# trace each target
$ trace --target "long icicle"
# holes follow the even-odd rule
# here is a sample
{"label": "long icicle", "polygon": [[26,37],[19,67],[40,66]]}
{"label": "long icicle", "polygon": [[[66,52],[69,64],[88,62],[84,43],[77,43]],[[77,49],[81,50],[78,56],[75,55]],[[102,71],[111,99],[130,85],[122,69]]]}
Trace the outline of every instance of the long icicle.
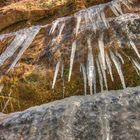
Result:
{"label": "long icicle", "polygon": [[90,21],[92,25],[92,27],[96,35],[97,26],[96,28],[96,26],[95,21],[94,23],[95,17],[95,15],[91,15],[93,14],[89,11],[87,11],[87,17]]}
{"label": "long icicle", "polygon": [[12,56],[15,52],[21,45],[26,38],[26,35],[24,34],[20,34],[16,35],[16,36],[12,42],[0,56],[0,66],[2,66],[5,61]]}
{"label": "long icicle", "polygon": [[40,26],[36,27],[33,27],[30,32],[29,32],[27,37],[25,41],[23,42],[22,47],[15,59],[14,61],[10,66],[7,72],[9,72],[16,64],[26,50],[30,45],[35,37],[38,33],[40,30]]}
{"label": "long icicle", "polygon": [[121,3],[124,4],[130,11],[130,3],[128,1],[124,0],[122,0]]}
{"label": "long icicle", "polygon": [[77,19],[76,32],[76,36],[77,36],[79,31],[80,25],[82,18],[80,14],[79,16],[78,14]]}
{"label": "long icicle", "polygon": [[62,83],[63,89],[62,88],[63,97],[64,99],[65,95],[65,86],[64,73],[64,63],[62,63],[61,72]]}
{"label": "long icicle", "polygon": [[120,2],[114,2],[113,7],[114,5],[114,7],[117,11],[119,13],[122,15],[123,13],[121,7]]}
{"label": "long icicle", "polygon": [[105,16],[105,14],[103,10],[100,14],[102,15],[100,15],[102,19],[102,21],[103,21],[106,28],[109,28],[109,23]]}
{"label": "long icicle", "polygon": [[117,57],[119,57],[122,63],[123,64],[124,64],[124,60],[120,53],[116,50],[115,53]]}
{"label": "long icicle", "polygon": [[111,76],[111,80],[114,81],[113,75],[112,72],[112,68],[111,61],[107,53],[106,54],[106,61],[109,72],[110,76]]}
{"label": "long icicle", "polygon": [[53,80],[52,88],[53,90],[56,82],[56,81],[59,70],[61,61],[61,60],[60,58],[56,65],[55,72]]}
{"label": "long icicle", "polygon": [[65,26],[65,24],[64,22],[61,26],[61,28],[60,28],[58,37],[61,37],[61,35]]}
{"label": "long icicle", "polygon": [[120,77],[123,88],[126,88],[124,77],[122,72],[121,65],[118,59],[113,53],[110,49],[110,54],[112,61],[113,61],[118,73]]}
{"label": "long icicle", "polygon": [[133,66],[138,76],[139,74],[140,76],[140,74],[137,68],[133,62]]}
{"label": "long icicle", "polygon": [[92,95],[93,94],[92,89],[93,83],[94,85],[94,92],[96,95],[96,74],[95,70],[94,59],[92,51],[91,40],[91,38],[88,38],[87,42],[88,44],[88,81],[90,88],[90,94]]}
{"label": "long icicle", "polygon": [[132,60],[137,69],[140,71],[140,63],[137,61],[133,59]]}
{"label": "long icicle", "polygon": [[70,60],[70,64],[69,75],[68,80],[69,82],[71,77],[72,71],[74,60],[76,49],[76,41],[74,41],[72,45],[71,55]]}
{"label": "long icicle", "polygon": [[118,17],[120,15],[114,6],[114,4],[113,2],[110,6],[110,8],[115,15],[116,16]]}
{"label": "long icicle", "polygon": [[105,58],[105,49],[104,51],[105,48],[103,40],[104,34],[105,33],[101,33],[98,40],[99,48],[101,56],[103,67],[105,69],[106,69]]}
{"label": "long icicle", "polygon": [[50,30],[49,34],[53,34],[60,21],[58,20],[60,19],[58,19],[54,21]]}
{"label": "long icicle", "polygon": [[106,89],[108,90],[108,86],[107,81],[106,72],[103,65],[101,58],[101,54],[100,52],[98,56],[99,62],[103,76],[104,81]]}
{"label": "long icicle", "polygon": [[86,69],[84,65],[82,63],[81,66],[83,74],[84,84],[84,92],[86,96],[87,94],[87,82]]}
{"label": "long icicle", "polygon": [[103,90],[103,79],[102,74],[98,60],[99,59],[96,59],[96,63],[99,76],[99,81],[101,89],[102,92]]}
{"label": "long icicle", "polygon": [[130,44],[139,58],[140,58],[140,55],[138,50],[136,46],[132,40],[130,40]]}

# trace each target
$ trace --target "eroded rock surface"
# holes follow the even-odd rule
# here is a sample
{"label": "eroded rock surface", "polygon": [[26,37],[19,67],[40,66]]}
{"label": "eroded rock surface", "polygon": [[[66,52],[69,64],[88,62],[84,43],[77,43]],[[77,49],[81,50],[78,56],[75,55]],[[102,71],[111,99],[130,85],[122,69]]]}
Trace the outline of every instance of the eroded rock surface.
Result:
{"label": "eroded rock surface", "polygon": [[[49,42],[50,42],[54,39],[58,32],[58,30],[55,30],[54,35],[48,36],[49,30],[45,28],[41,30],[30,46],[24,53],[24,54],[14,69],[0,79],[0,83],[3,88],[2,92],[0,94],[0,98],[1,106],[0,110],[6,113],[12,112],[19,111],[23,110],[32,106],[38,105],[59,99],[63,98],[63,96],[67,97],[67,96],[83,94],[84,89],[82,73],[79,74],[79,66],[75,58],[75,62],[76,66],[73,67],[73,72],[71,82],[67,82],[69,67],[69,63],[71,47],[74,37],[72,38],[70,33],[70,37],[67,40],[65,37],[69,30],[73,30],[76,25],[76,18],[66,25],[62,35],[63,35],[62,39],[58,37],[56,43],[61,39],[62,43],[60,45],[54,44],[51,47]],[[22,1],[3,7],[0,13],[0,19],[2,18],[3,25],[6,25],[3,29],[5,28],[7,29],[2,31],[3,33],[12,31],[16,31],[23,28],[15,25],[18,22],[24,20],[24,18],[17,20],[16,16],[18,15],[16,11],[20,11],[20,16],[25,12],[25,17],[27,17],[27,22],[34,20],[34,15],[37,19],[38,17],[37,22],[40,18],[48,17],[49,14],[43,13],[42,17],[39,16],[41,11],[47,9],[50,14],[50,18],[46,18],[47,22],[39,22],[40,26],[41,25],[47,24],[51,19],[52,21],[58,17],[62,17],[65,15],[71,15],[76,11],[75,5],[77,7],[81,6],[81,9],[83,9],[81,5],[79,0],[68,0],[60,1],[62,0],[55,1],[56,3],[49,6],[53,0],[43,0],[44,3],[45,4],[41,3],[42,0],[22,0]],[[121,42],[124,47],[128,41],[128,48],[123,51],[131,56],[136,55],[134,50],[132,54],[132,47],[130,47],[129,38],[133,41],[138,49],[139,50],[140,40],[139,42],[140,34],[140,22],[139,18],[135,19],[133,23],[131,19],[134,19],[132,15],[140,13],[139,6],[139,0],[133,0],[135,6],[131,5],[129,10],[125,5],[122,5],[122,9],[125,13],[120,17],[125,19],[125,21],[120,20],[120,18],[113,15],[110,8],[106,8],[104,12],[105,12],[106,18],[113,16],[113,18],[110,22],[111,26],[111,30],[105,31],[104,45],[108,44],[114,40],[114,36],[112,28],[114,29],[116,33],[115,35]],[[140,79],[136,72],[136,70],[132,67],[132,63],[125,61],[125,65],[123,66],[123,70],[127,87],[135,86],[140,85]],[[54,91],[51,88],[53,80],[54,75],[55,67],[63,50],[66,52],[64,58],[66,65],[64,74],[65,86],[64,88],[63,84],[62,79],[60,80],[58,74],[57,80]],[[81,47],[78,47],[80,51],[76,51],[80,53],[77,60],[81,60],[81,63],[84,63],[83,58],[85,59],[88,57],[82,57],[83,55],[87,56],[87,51],[81,49],[87,43],[87,35],[91,33],[87,29],[83,28],[85,32],[82,33],[83,37],[79,34],[77,39],[82,40]],[[120,79],[114,67],[113,75],[115,80],[115,84],[109,79],[107,79],[108,84],[110,89],[117,89],[121,88],[121,84]],[[13,60],[17,55],[14,55],[11,59],[11,56],[1,69],[0,73],[5,74]],[[4,51],[9,45],[11,41],[6,39],[0,41],[0,53],[4,52]],[[101,3],[107,2],[110,0],[99,0],[95,1],[89,0],[81,0],[87,2],[84,4],[88,6]],[[99,31],[97,29],[96,35],[92,34],[95,39],[93,44],[95,49],[98,45],[97,40],[102,31],[102,27]],[[11,104],[10,103],[5,108],[5,104],[9,98],[9,94],[11,96],[10,100]],[[55,15],[53,9],[56,5],[56,11],[59,15]],[[100,84],[97,80],[97,92],[99,92],[100,88],[98,85]],[[112,47],[118,47],[118,44],[113,43]],[[7,21],[7,17],[11,19],[12,23]],[[37,8],[41,8],[35,12],[31,12],[37,9]],[[65,90],[65,95],[60,94]],[[58,50],[56,46],[62,46]],[[59,12],[63,10],[63,14]],[[96,48],[95,51],[100,52]],[[135,49],[134,44],[131,43]],[[0,22],[0,28],[2,27]],[[19,37],[18,33],[16,37]],[[13,23],[14,25],[12,29],[12,27]],[[74,27],[72,23],[74,23]],[[30,36],[31,37],[29,34],[26,35]],[[108,78],[110,78],[108,74]],[[45,7],[41,6],[44,5]]]}
{"label": "eroded rock surface", "polygon": [[57,101],[39,106],[34,107],[29,109],[22,112],[13,113],[3,117],[0,121],[0,140],[20,140],[18,139],[27,140],[99,140],[103,139],[110,140],[126,140],[124,139],[133,140],[139,140],[140,136],[140,86],[135,88],[128,88],[124,90],[113,91],[101,93],[94,96],[76,96],[64,99],[64,100]]}

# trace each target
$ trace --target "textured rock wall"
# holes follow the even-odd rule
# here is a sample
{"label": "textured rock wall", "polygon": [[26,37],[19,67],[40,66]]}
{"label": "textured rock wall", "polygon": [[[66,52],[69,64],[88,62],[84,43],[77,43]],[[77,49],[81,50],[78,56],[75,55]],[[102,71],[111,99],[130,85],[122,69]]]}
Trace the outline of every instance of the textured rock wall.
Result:
{"label": "textured rock wall", "polygon": [[[24,22],[25,25],[25,21],[27,22],[26,25],[35,24],[35,22],[43,22],[40,20],[47,18],[45,21],[45,22],[56,18],[56,17],[60,17],[72,14],[77,11],[84,8],[94,5],[104,3],[109,1],[111,0],[94,0],[96,1],[90,0],[62,0],[64,1],[59,0],[55,1],[49,0],[42,0],[44,1],[38,0],[30,0],[32,1],[26,0],[21,0],[21,1],[14,3],[11,2],[11,4],[7,6],[0,8],[0,31],[3,30],[4,30],[10,26],[15,24]],[[129,10],[135,12],[139,9],[136,9],[139,7],[139,0],[131,0],[134,2],[134,6],[137,7]]]}
{"label": "textured rock wall", "polygon": [[[23,110],[32,106],[38,105],[59,99],[63,98],[62,92],[63,90],[62,83],[63,85],[62,79],[58,78],[57,83],[54,90],[51,89],[53,78],[54,73],[52,68],[48,69],[46,57],[38,61],[38,58],[44,49],[45,45],[48,41],[47,39],[45,44],[44,41],[46,36],[44,32],[47,30],[43,30],[35,39],[32,44],[29,48],[24,54],[16,66],[15,69],[2,78],[0,80],[0,88],[3,87],[0,94],[0,98],[1,106],[0,110],[4,107],[7,100],[11,100],[4,112],[7,113],[16,111]],[[76,10],[75,6],[79,8],[79,7],[84,8],[81,5],[79,0],[71,0],[73,1],[66,0],[62,1],[56,0],[53,8],[49,2],[53,0],[47,1],[49,0],[43,0],[43,4],[38,0],[23,0],[23,1],[1,8],[0,13],[0,29],[4,24],[3,32],[9,32],[15,30],[21,29],[21,26],[17,26],[17,21],[20,25],[22,22],[24,27],[26,24],[23,20],[22,14],[27,18],[28,26],[31,26],[32,22],[32,18],[34,21],[34,16],[38,19],[40,24],[47,24],[51,20],[51,21],[59,17],[72,14]],[[64,97],[75,95],[83,94],[84,89],[83,82],[80,82],[83,80],[81,76],[79,77],[75,70],[73,74],[71,82],[67,82],[68,72],[68,68],[65,72],[65,92]],[[133,86],[140,85],[140,78],[136,73],[135,69],[131,68],[131,64],[128,62],[124,67],[124,73],[127,86]],[[120,80],[117,74],[114,73],[115,83],[109,82],[112,80],[108,80],[108,84],[111,88],[109,89],[117,89],[121,88]],[[140,31],[139,29],[140,25],[140,20],[136,20],[133,24],[127,24],[132,25],[131,29],[132,33],[139,35]],[[140,13],[139,6],[139,0],[132,0],[135,1],[134,7],[131,8],[130,11],[125,11],[125,13],[129,12],[134,13]],[[85,0],[87,7],[93,4],[93,5],[98,3],[107,2],[103,0]],[[45,22],[41,23],[39,19],[40,15],[45,8],[49,13],[43,13],[43,16],[41,18],[47,17]],[[4,41],[5,45],[0,40],[0,54],[10,42]],[[116,27],[116,31],[121,28],[126,26],[121,23],[119,26],[112,23]],[[121,29],[122,39],[128,37],[123,35],[125,35]],[[57,59],[56,58],[54,62],[51,62],[53,68]],[[107,16],[111,12],[106,11]],[[56,13],[52,11],[57,8]],[[16,18],[19,14],[21,18]],[[97,89],[98,87],[98,92],[100,87],[98,85]],[[137,40],[137,46],[139,43]],[[11,97],[9,99],[9,93]],[[9,24],[11,26],[8,28]],[[78,72],[79,74],[79,67]],[[34,1],[34,3],[31,2]]]}
{"label": "textured rock wall", "polygon": [[0,120],[0,140],[61,140],[105,140],[139,140],[140,136],[140,86],[135,88],[128,88],[124,90],[113,91],[101,93],[97,95],[93,96],[76,96],[64,99],[64,100],[57,101],[39,106],[34,107],[24,111],[11,114],[7,115],[1,115]]}

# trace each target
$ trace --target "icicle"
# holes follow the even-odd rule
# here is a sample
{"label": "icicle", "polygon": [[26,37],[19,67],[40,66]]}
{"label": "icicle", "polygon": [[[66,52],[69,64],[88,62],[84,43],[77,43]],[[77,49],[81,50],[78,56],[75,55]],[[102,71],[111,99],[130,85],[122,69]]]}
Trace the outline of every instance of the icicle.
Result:
{"label": "icicle", "polygon": [[100,35],[98,40],[99,48],[101,54],[102,64],[103,64],[103,68],[106,70],[105,57],[105,50],[104,52],[105,46],[104,45],[103,38],[104,36],[103,35],[105,34],[101,33],[101,35]]}
{"label": "icicle", "polygon": [[120,53],[117,51],[115,51],[116,57],[117,55],[120,59],[122,63],[123,64],[124,64],[124,60]]}
{"label": "icicle", "polygon": [[106,54],[106,61],[107,65],[111,78],[112,81],[114,81],[113,75],[112,72],[112,68],[110,67],[112,67],[110,58],[109,57],[107,53]]}
{"label": "icicle", "polygon": [[107,80],[106,73],[105,68],[104,70],[103,64],[101,58],[101,54],[100,52],[98,56],[99,62],[103,76],[104,81],[106,89],[108,90]]}
{"label": "icicle", "polygon": [[17,34],[17,35],[13,41],[12,42],[0,56],[0,66],[2,66],[4,62],[14,54],[16,50],[20,47],[24,40],[25,40],[26,36],[25,34]]}
{"label": "icicle", "polygon": [[140,63],[137,61],[133,59],[132,60],[137,69],[140,71]]}
{"label": "icicle", "polygon": [[130,44],[139,58],[140,58],[140,55],[137,48],[132,40],[130,40]]}
{"label": "icicle", "polygon": [[81,66],[83,74],[84,84],[84,92],[86,96],[87,94],[87,82],[86,69],[84,65],[82,63]]}
{"label": "icicle", "polygon": [[118,13],[123,14],[121,7],[120,2],[114,2],[113,6],[114,6]]}
{"label": "icicle", "polygon": [[65,26],[65,23],[63,23],[60,29],[58,37],[61,37],[61,35]]}
{"label": "icicle", "polygon": [[134,63],[133,62],[133,66],[138,76],[139,75],[140,75],[138,70]]}
{"label": "icicle", "polygon": [[113,3],[109,6],[112,11],[115,15],[115,16],[119,16],[120,15],[114,6],[114,3]]}
{"label": "icicle", "polygon": [[92,25],[93,29],[96,35],[96,32],[97,28],[95,23],[92,21],[96,20],[94,18],[92,19],[93,16],[92,16],[90,11],[86,11],[88,12],[88,18],[90,21]]}
{"label": "icicle", "polygon": [[88,14],[87,12],[84,16],[86,27],[88,24]]}
{"label": "icicle", "polygon": [[64,64],[62,63],[61,75],[62,78],[64,75]]}
{"label": "icicle", "polygon": [[[102,22],[101,13],[99,13],[101,12],[97,13],[95,17],[96,17],[94,22],[95,22],[96,25],[99,29],[100,27],[100,22]],[[96,18],[97,18],[97,19],[96,20]]]}
{"label": "icicle", "polygon": [[124,4],[130,11],[130,6],[128,1],[124,0],[121,1],[123,5]]}
{"label": "icicle", "polygon": [[93,83],[94,85],[94,93],[96,93],[96,74],[95,70],[94,59],[92,51],[91,43],[91,39],[90,38],[87,40],[88,46],[88,81],[90,88],[90,94],[92,95],[93,94],[92,89]]}
{"label": "icicle", "polygon": [[28,34],[24,42],[23,42],[21,50],[19,52],[16,57],[14,61],[10,66],[10,67],[7,72],[9,72],[16,64],[26,50],[30,45],[35,37],[38,33],[40,30],[40,26],[35,27],[37,26],[33,27],[32,27],[30,32],[28,32]]}
{"label": "icicle", "polygon": [[70,63],[69,76],[68,80],[69,82],[71,77],[72,71],[74,60],[76,49],[76,41],[74,41],[72,45],[71,55],[70,59]]}
{"label": "icicle", "polygon": [[63,97],[64,99],[65,91],[65,87],[64,74],[64,63],[62,63],[61,70],[61,74],[62,82],[62,86],[63,88],[62,89]]}
{"label": "icicle", "polygon": [[57,63],[56,65],[54,77],[52,86],[52,90],[54,88],[56,81],[59,70],[60,65],[61,61],[61,58]]}
{"label": "icicle", "polygon": [[125,2],[127,4],[133,4],[133,0],[120,0],[120,2],[123,2],[121,3]]}
{"label": "icicle", "polygon": [[58,19],[54,21],[50,30],[49,34],[53,34],[60,21],[58,20],[60,19]]}
{"label": "icicle", "polygon": [[124,77],[122,72],[121,65],[118,59],[113,53],[114,52],[110,51],[110,55],[112,60],[113,61],[116,68],[120,77],[123,88],[126,88]]}
{"label": "icicle", "polygon": [[82,64],[80,64],[80,74],[82,71]]}
{"label": "icicle", "polygon": [[81,19],[82,19],[81,15],[79,15],[78,14],[77,19],[76,31],[76,35],[77,37],[78,33],[80,27]]}
{"label": "icicle", "polygon": [[100,82],[101,91],[103,91],[103,79],[102,74],[98,60],[96,58],[96,63],[99,76],[99,84]]}
{"label": "icicle", "polygon": [[109,28],[109,24],[105,16],[105,14],[103,10],[100,14],[102,15],[100,15],[102,20],[104,23],[106,28]]}

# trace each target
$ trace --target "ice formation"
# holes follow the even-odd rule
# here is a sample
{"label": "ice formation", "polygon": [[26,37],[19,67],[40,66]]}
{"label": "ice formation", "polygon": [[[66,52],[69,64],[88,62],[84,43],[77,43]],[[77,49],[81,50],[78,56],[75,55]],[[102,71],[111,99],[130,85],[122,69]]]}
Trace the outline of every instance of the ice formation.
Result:
{"label": "ice formation", "polygon": [[[132,3],[130,0],[113,0],[110,2],[91,7],[80,11],[74,14],[74,16],[65,17],[57,19],[51,24],[44,26],[35,26],[28,29],[24,29],[14,33],[2,35],[0,37],[0,41],[9,36],[16,36],[11,43],[0,56],[0,66],[4,65],[5,61],[14,55],[17,50],[18,50],[16,57],[9,67],[8,71],[14,67],[25,51],[30,45],[37,34],[41,28],[49,28],[49,33],[45,34],[49,37],[51,36],[51,40],[47,47],[47,56],[52,57],[58,48],[62,51],[64,56],[65,55],[63,46],[67,47],[67,49],[70,55],[69,61],[70,63],[68,81],[70,81],[72,73],[72,69],[74,68],[75,59],[79,58],[79,65],[83,76],[84,82],[85,96],[87,93],[87,85],[89,85],[90,90],[90,94],[96,93],[97,74],[98,74],[101,91],[103,91],[105,85],[106,91],[109,87],[107,79],[107,74],[109,74],[112,81],[114,81],[113,72],[113,67],[116,68],[122,84],[122,87],[125,88],[126,86],[122,68],[122,65],[125,64],[124,57],[127,57],[132,64],[139,75],[140,65],[138,61],[140,57],[139,52],[135,43],[135,38],[131,38],[133,37],[128,34],[133,34],[128,28],[127,23],[132,24],[138,19],[140,19],[140,16],[134,13],[124,13],[122,6],[123,6],[129,10]],[[55,69],[54,78],[52,88],[54,88],[59,70],[62,62],[63,62],[63,57],[58,60]],[[116,25],[118,28],[121,24],[122,27],[126,27],[127,33],[124,40],[117,32]],[[137,56],[136,58],[131,57],[123,51],[124,48],[128,48],[135,52]],[[112,11],[112,16],[108,18],[105,12],[106,8]],[[61,77],[63,77],[64,63],[62,63],[62,68]],[[84,61],[81,61],[80,57],[82,57]],[[119,28],[121,32],[124,29]],[[64,45],[68,43],[70,45]],[[110,30],[112,33],[110,34]]]}

